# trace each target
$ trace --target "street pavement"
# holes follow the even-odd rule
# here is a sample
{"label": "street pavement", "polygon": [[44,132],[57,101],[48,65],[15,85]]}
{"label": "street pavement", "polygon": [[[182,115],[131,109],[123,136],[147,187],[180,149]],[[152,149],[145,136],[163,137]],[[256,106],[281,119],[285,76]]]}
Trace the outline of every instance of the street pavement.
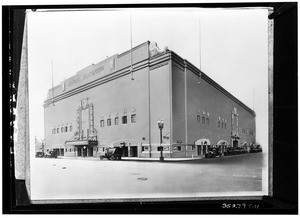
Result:
{"label": "street pavement", "polygon": [[262,191],[262,177],[263,153],[255,153],[242,155],[209,159],[198,159],[185,161],[169,162],[131,161],[126,160],[116,161],[93,159],[57,159],[35,158],[31,160],[31,199],[35,200],[66,199],[108,199],[131,198],[147,198],[190,197],[213,196],[231,194],[235,195],[242,192],[258,192]]}

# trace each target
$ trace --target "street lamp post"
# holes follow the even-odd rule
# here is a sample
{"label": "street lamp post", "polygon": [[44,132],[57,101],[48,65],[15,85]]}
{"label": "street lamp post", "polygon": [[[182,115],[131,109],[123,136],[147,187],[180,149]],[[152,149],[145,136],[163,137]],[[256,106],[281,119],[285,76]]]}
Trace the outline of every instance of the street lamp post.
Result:
{"label": "street lamp post", "polygon": [[162,130],[164,126],[164,122],[163,120],[159,120],[158,122],[158,126],[160,130],[160,161],[164,161],[163,153],[162,140]]}

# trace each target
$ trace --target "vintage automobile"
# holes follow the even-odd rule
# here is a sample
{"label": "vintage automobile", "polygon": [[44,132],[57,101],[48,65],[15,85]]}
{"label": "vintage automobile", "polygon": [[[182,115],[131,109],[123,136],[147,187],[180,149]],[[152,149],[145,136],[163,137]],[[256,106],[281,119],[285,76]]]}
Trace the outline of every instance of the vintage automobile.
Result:
{"label": "vintage automobile", "polygon": [[236,154],[243,154],[248,152],[244,149],[245,148],[240,147],[236,147],[235,150],[236,150]]}
{"label": "vintage automobile", "polygon": [[116,147],[114,148],[106,148],[103,153],[100,154],[100,160],[104,160],[102,159],[107,158],[109,160],[121,160],[121,158],[123,154],[123,152],[122,148]]}
{"label": "vintage automobile", "polygon": [[237,154],[237,150],[233,147],[228,147],[226,151],[224,153],[225,157],[226,156],[236,155]]}
{"label": "vintage automobile", "polygon": [[253,153],[262,152],[262,149],[260,145],[255,146],[257,147],[252,146],[250,149],[250,153]]}
{"label": "vintage automobile", "polygon": [[44,157],[44,152],[36,152],[35,158],[36,157],[40,158]]}
{"label": "vintage automobile", "polygon": [[205,158],[210,158],[221,157],[222,155],[222,154],[219,150],[218,148],[209,148],[205,155]]}
{"label": "vintage automobile", "polygon": [[49,158],[57,158],[57,153],[54,151],[48,151],[50,152],[45,152],[44,157]]}

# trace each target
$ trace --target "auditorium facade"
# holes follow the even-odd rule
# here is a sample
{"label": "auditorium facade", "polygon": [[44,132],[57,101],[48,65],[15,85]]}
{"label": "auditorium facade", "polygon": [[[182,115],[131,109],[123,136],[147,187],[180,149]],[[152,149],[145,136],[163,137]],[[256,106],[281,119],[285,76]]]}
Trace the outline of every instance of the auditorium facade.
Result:
{"label": "auditorium facade", "polygon": [[[168,158],[203,157],[209,147],[221,147],[222,152],[228,147],[246,147],[255,143],[255,112],[248,107],[188,61],[169,50],[160,50],[155,43],[148,41],[130,50],[110,57],[98,63],[88,66],[49,90],[44,106],[45,150],[55,150],[59,155],[66,156],[96,157],[107,147],[122,147],[124,157],[139,157],[156,158],[160,157],[160,145],[163,149],[163,156]],[[158,126],[158,121],[163,121],[164,125],[161,134]]]}

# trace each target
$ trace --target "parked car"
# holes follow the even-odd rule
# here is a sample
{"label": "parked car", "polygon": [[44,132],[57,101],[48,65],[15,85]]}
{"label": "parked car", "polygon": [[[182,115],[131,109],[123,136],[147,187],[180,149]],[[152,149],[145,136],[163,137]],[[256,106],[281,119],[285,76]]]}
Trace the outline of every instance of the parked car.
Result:
{"label": "parked car", "polygon": [[205,155],[206,158],[210,158],[221,157],[222,155],[219,149],[217,148],[209,148]]}
{"label": "parked car", "polygon": [[247,152],[243,147],[236,147],[235,150],[236,150],[236,154],[243,154]]}
{"label": "parked car", "polygon": [[250,153],[253,153],[262,152],[262,149],[260,145],[255,146],[257,147],[251,147],[250,149]]}
{"label": "parked car", "polygon": [[225,157],[226,156],[236,155],[237,154],[237,150],[233,147],[228,147],[226,151],[224,153]]}
{"label": "parked car", "polygon": [[100,160],[103,160],[103,158],[107,158],[109,160],[121,160],[122,154],[123,156],[123,152],[122,148],[116,147],[114,148],[106,148],[102,154],[100,154]]}
{"label": "parked car", "polygon": [[36,152],[35,158],[36,157],[40,158],[44,157],[44,152]]}
{"label": "parked car", "polygon": [[57,153],[54,151],[48,151],[50,152],[46,152],[44,156],[44,157],[49,158],[57,158]]}

